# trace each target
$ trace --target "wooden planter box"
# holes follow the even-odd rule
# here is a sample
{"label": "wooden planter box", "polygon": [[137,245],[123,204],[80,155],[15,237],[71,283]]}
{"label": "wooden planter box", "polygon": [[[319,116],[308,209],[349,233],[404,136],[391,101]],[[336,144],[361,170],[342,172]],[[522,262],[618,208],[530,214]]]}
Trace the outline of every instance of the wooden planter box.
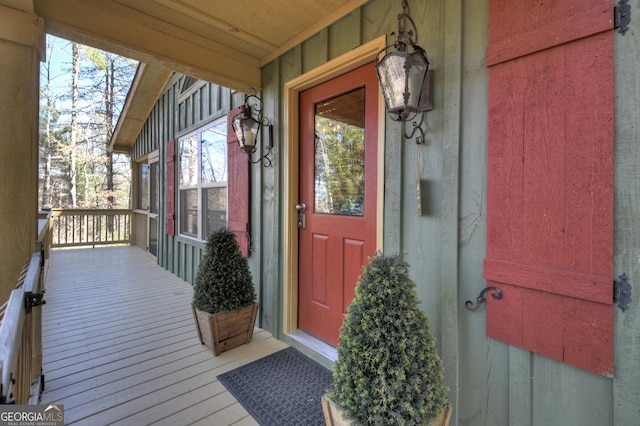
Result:
{"label": "wooden planter box", "polygon": [[259,304],[255,303],[246,307],[222,313],[212,314],[198,310],[192,303],[192,308],[200,341],[211,349],[215,356],[221,353],[251,341],[252,337]]}
{"label": "wooden planter box", "polygon": [[[322,403],[326,426],[353,426],[357,425],[353,421],[345,420],[342,414],[342,410],[332,401],[325,395],[322,396]],[[448,426],[450,421],[451,415],[453,410],[451,405],[449,403],[438,417],[430,422],[428,426]]]}

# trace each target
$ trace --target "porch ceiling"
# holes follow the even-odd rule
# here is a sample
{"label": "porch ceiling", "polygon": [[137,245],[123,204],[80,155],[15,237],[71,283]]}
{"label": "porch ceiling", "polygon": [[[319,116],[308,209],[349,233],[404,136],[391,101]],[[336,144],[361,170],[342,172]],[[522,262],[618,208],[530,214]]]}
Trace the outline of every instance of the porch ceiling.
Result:
{"label": "porch ceiling", "polygon": [[[106,50],[161,68],[175,71],[245,92],[250,88],[261,88],[260,67],[368,1],[366,0],[271,0],[265,1],[241,0],[33,0],[20,4],[24,11],[33,12],[45,19],[45,25],[48,33]],[[16,1],[0,0],[0,4],[16,7]]]}

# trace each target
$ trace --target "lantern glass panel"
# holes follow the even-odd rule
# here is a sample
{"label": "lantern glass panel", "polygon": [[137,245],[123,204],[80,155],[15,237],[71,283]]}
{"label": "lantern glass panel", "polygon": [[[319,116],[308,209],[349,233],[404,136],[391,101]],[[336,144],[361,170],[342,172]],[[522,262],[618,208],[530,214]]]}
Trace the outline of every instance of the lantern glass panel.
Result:
{"label": "lantern glass panel", "polygon": [[421,96],[423,82],[428,69],[429,64],[422,52],[416,51],[411,53],[409,58],[408,85],[410,96],[407,104],[410,109],[414,111],[418,108],[420,101],[420,94]]}
{"label": "lantern glass panel", "polygon": [[244,146],[250,147],[254,147],[256,143],[257,135],[260,125],[256,120],[251,117],[242,120],[242,127],[243,125],[245,139]]}
{"label": "lantern glass panel", "polygon": [[243,139],[245,138],[240,118],[235,118],[233,121],[233,126],[236,137],[240,146],[243,147],[244,145]]}
{"label": "lantern glass panel", "polygon": [[247,147],[252,149],[255,145],[260,125],[256,120],[251,117],[247,118],[235,118],[233,122],[234,130],[240,146],[242,148]]}
{"label": "lantern glass panel", "polygon": [[392,52],[385,56],[376,67],[388,111],[392,113],[401,111],[405,106],[404,96],[406,80],[405,64],[408,54],[405,52]]}

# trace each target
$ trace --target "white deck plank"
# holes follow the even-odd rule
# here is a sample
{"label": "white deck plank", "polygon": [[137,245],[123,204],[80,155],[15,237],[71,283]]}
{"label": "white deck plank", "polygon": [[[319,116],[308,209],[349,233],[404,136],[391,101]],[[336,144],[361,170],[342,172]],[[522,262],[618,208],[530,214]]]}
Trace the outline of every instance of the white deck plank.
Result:
{"label": "white deck plank", "polygon": [[[154,422],[155,426],[173,426],[179,424],[193,424],[207,418],[211,415],[210,411],[210,407],[221,403],[214,397],[197,403],[185,410],[178,411],[171,415]],[[220,416],[225,415],[228,419],[227,424],[237,425],[241,421],[248,418],[252,421],[254,425],[257,424],[251,417],[247,411],[235,400],[231,400],[231,404],[217,412]]]}
{"label": "white deck plank", "polygon": [[[121,335],[110,339],[100,339],[96,341],[83,343],[80,340],[76,346],[70,345],[62,348],[57,352],[51,352],[47,354],[50,361],[50,368],[54,369],[58,368],[58,364],[62,366],[71,362],[83,360],[83,356],[88,355],[95,358],[144,344],[156,342],[168,336],[179,335],[190,332],[193,327],[193,321],[185,320],[176,320],[167,324],[161,324],[150,331],[153,333],[141,338],[134,334]],[[84,347],[85,351],[80,354],[77,352],[78,347]]]}
{"label": "white deck plank", "polygon": [[153,341],[144,344],[140,344],[130,348],[124,348],[120,351],[98,356],[94,353],[90,352],[79,355],[73,358],[80,358],[76,361],[71,360],[60,367],[60,363],[56,363],[55,369],[51,368],[48,375],[50,381],[69,376],[80,371],[91,371],[97,374],[103,374],[112,370],[114,367],[119,368],[140,363],[150,358],[158,357],[164,354],[175,352],[190,344],[193,340],[190,335],[176,335],[167,333],[166,338]]}
{"label": "white deck plank", "polygon": [[139,249],[131,247],[109,247],[92,249],[57,250],[52,253],[47,283],[46,304],[43,308],[43,340],[45,388],[41,403],[63,404],[65,408],[65,424],[92,425],[110,424],[137,425],[162,424],[175,426],[193,424],[208,425],[257,424],[217,380],[215,376],[285,348],[285,344],[264,331],[256,328],[252,342],[216,357],[199,342],[191,311],[192,288],[189,284],[155,264],[155,260]]}

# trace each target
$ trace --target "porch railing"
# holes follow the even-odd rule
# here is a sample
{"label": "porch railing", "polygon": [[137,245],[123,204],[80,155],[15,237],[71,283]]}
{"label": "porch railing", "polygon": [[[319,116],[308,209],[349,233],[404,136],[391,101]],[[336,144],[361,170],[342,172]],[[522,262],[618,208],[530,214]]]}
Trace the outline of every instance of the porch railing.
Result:
{"label": "porch railing", "polygon": [[11,293],[8,301],[0,307],[0,403],[36,404],[44,387],[44,377],[42,373],[42,317],[41,308],[44,292],[44,277],[46,270],[50,245],[50,232],[49,222],[50,214],[43,213],[39,214],[39,234],[37,244],[37,250],[26,264],[21,273],[16,287]]}
{"label": "porch railing", "polygon": [[132,211],[125,209],[53,209],[52,214],[52,247],[92,246],[118,244],[131,244],[131,237]]}

